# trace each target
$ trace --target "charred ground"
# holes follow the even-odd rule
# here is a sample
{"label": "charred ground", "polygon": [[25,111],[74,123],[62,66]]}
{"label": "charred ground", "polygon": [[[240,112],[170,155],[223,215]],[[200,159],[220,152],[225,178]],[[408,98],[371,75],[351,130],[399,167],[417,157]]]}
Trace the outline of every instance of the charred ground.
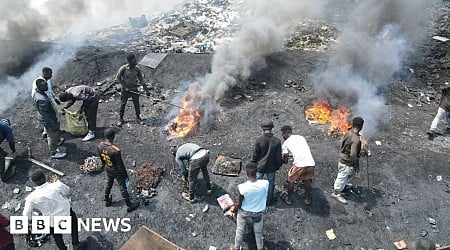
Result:
{"label": "charred ground", "polygon": [[[448,68],[441,65],[449,55],[448,45],[431,40],[420,47],[420,55],[409,58],[402,73],[394,77],[380,90],[390,111],[388,118],[369,142],[373,154],[368,160],[362,159],[361,177],[353,181],[359,185],[354,194],[346,196],[351,201],[345,207],[329,196],[337,170],[337,154],[340,144],[339,140],[327,136],[323,126],[311,126],[304,118],[304,109],[317,98],[307,79],[323,58],[323,54],[316,52],[285,52],[267,55],[267,67],[228,91],[221,101],[221,108],[209,126],[199,128],[196,133],[182,141],[197,143],[211,150],[212,154],[223,154],[240,158],[246,163],[251,156],[254,139],[261,134],[260,123],[265,118],[273,118],[275,125],[274,132],[280,137],[279,127],[286,124],[291,125],[295,132],[306,137],[316,161],[316,173],[313,184],[313,203],[309,207],[303,203],[301,186],[296,193],[293,206],[287,206],[280,199],[265,213],[265,244],[271,249],[394,249],[393,241],[427,239],[443,245],[450,244],[449,183],[435,180],[439,174],[445,180],[450,180],[449,137],[441,136],[429,141],[425,134],[439,104],[433,99],[429,104],[420,101],[420,92],[439,97],[439,88],[449,80]],[[87,239],[88,249],[119,249],[141,225],[145,225],[181,247],[188,249],[206,249],[211,246],[227,250],[234,240],[235,225],[229,218],[224,217],[216,201],[217,197],[225,193],[234,194],[236,186],[246,179],[243,173],[237,178],[211,175],[215,189],[213,195],[207,196],[201,179],[198,192],[201,201],[192,205],[181,199],[182,186],[177,177],[179,171],[168,149],[171,144],[164,132],[172,106],[155,100],[162,97],[171,101],[180,91],[180,87],[210,71],[211,55],[169,54],[156,70],[142,66],[147,82],[151,83],[154,89],[152,98],[141,98],[144,126],[135,123],[130,101],[124,118],[129,122],[122,128],[118,128],[116,143],[121,147],[125,163],[130,170],[134,160],[138,167],[148,160],[166,168],[162,181],[157,188],[158,195],[134,212],[128,215],[116,185],[113,189],[113,207],[105,208],[102,200],[105,181],[104,174],[90,175],[81,173],[79,167],[87,156],[94,155],[103,130],[117,122],[119,99],[114,90],[107,91],[98,113],[99,138],[83,144],[80,139],[67,135],[64,147],[69,156],[62,160],[49,160],[46,140],[41,139],[40,128],[36,120],[36,113],[28,94],[2,116],[11,118],[17,142],[17,173],[9,182],[0,184],[1,192],[0,203],[22,201],[26,195],[25,186],[29,186],[28,173],[38,167],[27,162],[27,146],[32,148],[34,157],[62,171],[67,175],[60,179],[72,188],[72,206],[79,217],[130,217],[133,229],[127,233],[107,232],[92,233],[80,232],[80,239]],[[106,86],[111,82],[119,66],[125,63],[126,52],[90,47],[83,49],[56,74],[53,82],[57,92],[76,84],[96,86],[98,82],[104,82],[99,88]],[[277,194],[286,190],[287,164],[277,174]],[[324,231],[332,228],[337,236],[337,240],[329,241]],[[435,219],[440,232],[433,234],[428,217]],[[15,240],[18,249],[26,248],[24,238],[17,236]],[[46,250],[56,248],[52,240],[44,246]],[[20,194],[12,194],[15,187],[21,188]],[[207,203],[210,208],[207,213],[201,211]],[[426,237],[419,236],[422,230],[429,232]],[[195,215],[191,222],[185,219],[191,214]],[[10,211],[1,210],[8,215],[18,215]],[[367,176],[371,182],[368,189]],[[381,141],[378,147],[374,141]]]}

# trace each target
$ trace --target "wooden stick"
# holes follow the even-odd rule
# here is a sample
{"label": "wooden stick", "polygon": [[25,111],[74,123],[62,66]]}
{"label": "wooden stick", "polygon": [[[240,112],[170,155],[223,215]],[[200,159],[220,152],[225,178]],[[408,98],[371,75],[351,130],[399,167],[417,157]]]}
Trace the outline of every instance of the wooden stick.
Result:
{"label": "wooden stick", "polygon": [[65,174],[64,173],[49,166],[41,162],[36,160],[29,157],[27,160],[39,166],[55,173],[61,176],[65,176]]}

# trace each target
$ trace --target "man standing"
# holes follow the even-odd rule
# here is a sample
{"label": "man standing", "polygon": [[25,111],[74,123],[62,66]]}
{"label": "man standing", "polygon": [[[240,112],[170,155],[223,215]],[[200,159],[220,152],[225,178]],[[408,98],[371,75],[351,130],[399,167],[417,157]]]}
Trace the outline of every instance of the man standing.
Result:
{"label": "man standing", "polygon": [[286,125],[281,128],[282,136],[285,140],[282,146],[283,163],[288,164],[289,157],[290,153],[293,157],[293,164],[288,172],[288,192],[287,196],[284,201],[289,205],[291,205],[292,201],[291,199],[294,188],[296,182],[302,180],[304,181],[304,187],[305,191],[304,198],[305,204],[310,205],[312,201],[312,177],[314,176],[315,166],[315,162],[313,158],[308,144],[304,137],[299,135],[292,135],[292,127]]}
{"label": "man standing", "polygon": [[[175,158],[175,159],[181,170],[182,176],[182,182],[188,185],[188,192],[182,192],[182,197],[186,200],[192,204],[196,202],[194,195],[194,189],[198,174],[201,169],[203,177],[207,190],[207,194],[212,194],[213,191],[208,171],[207,166],[209,162],[209,150],[207,150],[194,143],[186,143],[180,146],[172,146],[171,151]],[[188,167],[186,167],[184,161],[188,161]]]}
{"label": "man standing", "polygon": [[442,94],[440,104],[436,115],[432,122],[430,129],[427,133],[429,135],[429,139],[433,139],[433,135],[437,133],[437,129],[439,124],[442,120],[446,119],[447,123],[447,125],[445,133],[450,133],[450,87],[445,87],[447,88],[442,89]]}
{"label": "man standing", "polygon": [[30,180],[36,185],[35,190],[28,195],[25,199],[25,203],[23,212],[23,216],[27,216],[30,224],[31,222],[31,218],[34,210],[38,210],[44,216],[50,216],[50,234],[53,236],[58,249],[63,250],[67,249],[63,239],[63,234],[55,234],[54,229],[54,216],[71,216],[71,233],[73,249],[82,249],[83,245],[78,238],[78,228],[77,217],[73,210],[72,210],[69,198],[70,188],[60,181],[55,178],[54,177],[53,182],[46,182],[46,177],[43,172],[39,170],[35,170],[31,175]]}
{"label": "man standing", "polygon": [[281,167],[282,163],[282,159],[281,140],[273,135],[272,130],[274,126],[272,121],[268,120],[263,122],[261,126],[263,130],[263,135],[256,139],[253,152],[252,162],[257,163],[257,179],[262,179],[266,175],[269,182],[269,188],[268,192],[267,201],[268,205],[274,204],[275,200],[274,194],[275,178],[275,172]]}
{"label": "man standing", "polygon": [[42,79],[36,80],[37,90],[33,97],[34,103],[38,111],[38,118],[39,122],[43,125],[46,130],[48,135],[47,138],[49,147],[51,152],[51,158],[56,159],[64,158],[67,154],[59,151],[58,146],[62,144],[65,139],[61,138],[60,124],[57,118],[57,111],[53,107],[51,101],[47,95],[45,94],[48,89],[48,85],[46,81]]}
{"label": "man standing", "polygon": [[[49,98],[52,104],[52,106],[55,110],[57,112],[57,109],[56,104],[60,105],[60,102],[56,97],[52,89],[52,85],[50,81],[52,77],[52,69],[48,67],[44,67],[42,70],[42,75],[35,79],[32,84],[31,97],[34,98],[34,94],[36,93],[37,89],[36,81],[39,79],[45,80],[48,86],[48,90],[45,93]],[[44,129],[42,133],[44,137],[44,139],[47,135],[47,133],[44,126]],[[59,121],[59,117],[57,113],[57,116],[57,117]]]}
{"label": "man standing", "polygon": [[[11,124],[9,119],[0,119],[0,145],[5,139],[8,141],[10,149],[11,149],[12,153],[16,152],[14,136],[13,135],[13,131],[11,127]],[[6,158],[7,154],[0,146],[0,177],[3,182],[5,182],[7,178],[6,177],[5,160],[5,156]]]}
{"label": "man standing", "polygon": [[129,178],[124,165],[119,147],[113,144],[115,137],[115,129],[107,128],[104,133],[106,140],[98,145],[98,153],[101,158],[103,166],[105,170],[107,178],[107,181],[105,189],[105,206],[107,207],[111,206],[112,200],[110,194],[115,178],[117,182],[122,196],[125,200],[127,207],[127,212],[131,212],[139,207],[139,203],[135,203],[131,202],[129,193],[128,193],[126,184]]}
{"label": "man standing", "polygon": [[257,164],[253,163],[248,163],[246,166],[247,182],[238,185],[238,196],[236,204],[230,208],[233,217],[237,211],[236,231],[234,249],[240,250],[242,246],[245,233],[245,226],[248,225],[252,226],[255,236],[257,248],[259,250],[263,250],[263,217],[266,206],[266,202],[269,186],[269,182],[266,180],[259,180],[256,178],[257,170]]}
{"label": "man standing", "polygon": [[88,134],[81,141],[87,141],[91,140],[95,138],[95,134],[97,117],[98,105],[100,98],[100,94],[93,88],[89,86],[85,85],[79,85],[72,87],[68,88],[65,92],[60,94],[59,97],[60,101],[64,102],[68,101],[67,105],[65,105],[64,109],[68,109],[70,107],[78,100],[84,101],[83,102],[80,110],[83,110],[86,115],[86,117],[88,124]]}
{"label": "man standing", "polygon": [[342,195],[342,191],[347,188],[347,189],[353,186],[349,183],[349,179],[352,175],[354,171],[359,172],[359,161],[361,149],[361,141],[359,132],[363,129],[364,120],[360,117],[355,117],[352,121],[352,127],[343,137],[340,151],[339,155],[338,170],[338,174],[335,180],[334,185],[334,191],[331,196],[335,198],[340,202],[347,205],[347,201]]}
{"label": "man standing", "polygon": [[140,69],[137,65],[137,61],[134,54],[129,54],[127,57],[128,64],[121,66],[116,75],[116,80],[122,85],[121,92],[121,102],[119,114],[119,120],[117,124],[118,126],[122,126],[124,122],[124,116],[125,108],[127,101],[131,96],[135,110],[137,120],[136,118],[137,123],[142,125],[143,123],[140,116],[140,108],[138,86],[142,85],[148,97],[150,95],[149,91],[145,83],[144,83],[142,74]]}

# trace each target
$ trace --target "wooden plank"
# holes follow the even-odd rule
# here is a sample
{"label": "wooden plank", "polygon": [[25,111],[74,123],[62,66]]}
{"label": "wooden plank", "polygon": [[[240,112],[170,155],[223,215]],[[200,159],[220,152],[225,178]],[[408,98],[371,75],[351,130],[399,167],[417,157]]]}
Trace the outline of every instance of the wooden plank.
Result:
{"label": "wooden plank", "polygon": [[157,250],[184,250],[158,234],[145,226],[141,226],[132,236],[119,250],[150,250],[154,249]]}

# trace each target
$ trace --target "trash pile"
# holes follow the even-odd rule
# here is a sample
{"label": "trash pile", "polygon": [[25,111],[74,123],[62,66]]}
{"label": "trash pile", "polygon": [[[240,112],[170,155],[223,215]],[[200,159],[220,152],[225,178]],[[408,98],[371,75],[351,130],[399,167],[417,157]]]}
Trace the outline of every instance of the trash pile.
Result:
{"label": "trash pile", "polygon": [[135,187],[138,191],[139,192],[143,192],[155,189],[161,180],[161,176],[164,172],[165,171],[163,167],[155,165],[155,163],[151,162],[147,162],[143,164],[141,168],[134,172],[136,180],[136,184]]}
{"label": "trash pile", "polygon": [[[237,4],[231,4],[229,0],[195,0],[184,4],[178,8],[155,16],[150,18],[143,15],[139,17],[129,17],[129,23],[124,24],[85,34],[87,38],[86,44],[100,47],[106,46],[121,50],[137,52],[170,53],[211,53],[219,46],[232,40],[235,32],[239,30],[241,21],[241,14]],[[336,30],[321,22],[310,20],[306,20],[299,23],[297,30],[286,42],[286,48],[290,50],[305,50],[322,51],[327,49],[327,43],[334,40]],[[65,37],[61,39],[74,40],[71,38]]]}

